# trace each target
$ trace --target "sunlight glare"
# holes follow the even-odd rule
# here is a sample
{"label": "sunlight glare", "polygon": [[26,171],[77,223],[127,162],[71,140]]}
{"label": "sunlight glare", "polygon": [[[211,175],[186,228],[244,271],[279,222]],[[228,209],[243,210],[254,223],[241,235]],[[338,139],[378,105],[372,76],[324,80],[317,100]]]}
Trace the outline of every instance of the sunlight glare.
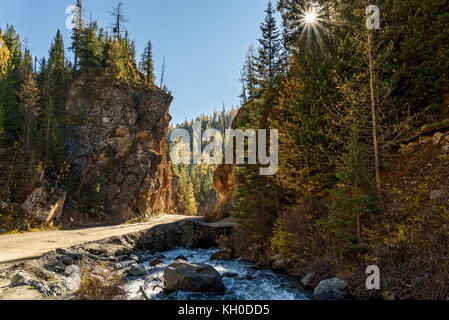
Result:
{"label": "sunlight glare", "polygon": [[313,12],[309,12],[311,13],[307,13],[305,17],[306,22],[310,24],[315,22],[316,18],[316,14]]}

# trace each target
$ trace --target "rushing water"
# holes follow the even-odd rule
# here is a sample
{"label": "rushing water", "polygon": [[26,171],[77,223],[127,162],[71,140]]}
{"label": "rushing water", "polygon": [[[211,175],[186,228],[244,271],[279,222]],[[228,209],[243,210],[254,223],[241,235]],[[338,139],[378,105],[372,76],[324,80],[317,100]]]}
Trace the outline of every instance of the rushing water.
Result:
{"label": "rushing water", "polygon": [[[218,251],[215,249],[209,249],[205,250],[201,249],[194,250],[182,249],[177,249],[163,252],[164,258],[162,259],[163,263],[155,267],[150,267],[148,262],[144,263],[148,271],[148,276],[131,278],[126,287],[129,299],[143,299],[142,289],[148,298],[158,300],[231,300],[304,300],[308,299],[306,295],[300,291],[299,284],[293,279],[287,276],[276,274],[269,270],[253,270],[250,264],[243,261],[234,260],[228,261],[216,260],[218,261],[209,261],[211,255]],[[198,293],[179,291],[168,294],[163,293],[163,274],[166,267],[173,262],[180,255],[184,255],[190,262],[197,263],[205,263],[213,266],[220,274],[229,273],[234,273],[239,276],[232,278],[223,277],[223,282],[226,288],[225,294]]]}

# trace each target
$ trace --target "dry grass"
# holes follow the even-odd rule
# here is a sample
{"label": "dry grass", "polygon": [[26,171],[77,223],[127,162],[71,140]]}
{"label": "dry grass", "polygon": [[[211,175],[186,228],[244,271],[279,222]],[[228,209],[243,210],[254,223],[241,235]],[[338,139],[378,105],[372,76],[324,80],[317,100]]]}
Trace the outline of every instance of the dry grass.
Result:
{"label": "dry grass", "polygon": [[81,283],[76,295],[80,300],[121,300],[125,298],[124,282],[123,275],[104,262],[94,262],[88,266],[84,258],[81,264]]}

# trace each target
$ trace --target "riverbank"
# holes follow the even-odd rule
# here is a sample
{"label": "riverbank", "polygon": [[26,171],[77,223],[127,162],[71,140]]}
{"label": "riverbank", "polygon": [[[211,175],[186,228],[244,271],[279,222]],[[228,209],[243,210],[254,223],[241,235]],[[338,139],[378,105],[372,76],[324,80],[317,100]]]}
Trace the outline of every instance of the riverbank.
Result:
{"label": "riverbank", "polygon": [[[162,252],[180,247],[193,249],[198,248],[208,248],[216,245],[217,238],[228,233],[233,226],[232,222],[227,221],[222,224],[211,224],[203,223],[201,217],[172,216],[164,216],[142,224],[87,229],[81,230],[58,231],[12,235],[0,237],[0,245],[2,249],[0,256],[0,299],[45,299],[52,298],[65,299],[73,297],[73,293],[77,290],[81,279],[80,271],[84,267],[99,263],[109,266],[124,276],[132,275],[139,275],[135,270],[142,267],[142,263],[152,263],[160,257]],[[42,251],[46,252],[39,256]]]}

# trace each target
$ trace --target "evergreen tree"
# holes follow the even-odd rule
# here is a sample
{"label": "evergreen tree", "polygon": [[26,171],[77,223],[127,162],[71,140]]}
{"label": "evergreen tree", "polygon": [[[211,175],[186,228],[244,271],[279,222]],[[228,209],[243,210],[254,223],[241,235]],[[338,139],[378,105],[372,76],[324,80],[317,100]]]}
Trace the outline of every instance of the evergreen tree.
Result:
{"label": "evergreen tree", "polygon": [[120,43],[117,41],[111,41],[107,43],[107,57],[105,69],[105,74],[108,79],[112,81],[122,79],[126,77],[126,70],[124,62],[122,56],[122,49]]}
{"label": "evergreen tree", "polygon": [[51,96],[55,104],[55,113],[58,118],[63,111],[65,103],[65,98],[68,88],[68,70],[66,64],[66,60],[62,35],[59,28],[50,47],[49,53],[48,64],[46,64],[47,83],[43,85],[48,89],[47,94],[44,98],[47,99]]}
{"label": "evergreen tree", "polygon": [[263,36],[258,40],[260,45],[255,63],[255,68],[257,80],[262,88],[273,88],[277,78],[282,69],[281,68],[282,65],[280,60],[282,47],[281,46],[280,33],[277,26],[275,16],[275,11],[270,1],[266,10],[266,17],[260,28]]}
{"label": "evergreen tree", "polygon": [[250,46],[247,53],[241,76],[242,88],[242,92],[241,96],[243,104],[247,103],[257,97],[259,93],[259,88],[258,83],[256,78],[255,61],[255,55],[253,46]]}
{"label": "evergreen tree", "polygon": [[331,213],[328,218],[319,222],[325,226],[339,240],[333,249],[340,253],[346,253],[358,247],[360,243],[362,234],[362,224],[361,219],[366,215],[374,212],[376,198],[373,193],[371,184],[372,176],[366,168],[369,168],[367,159],[368,147],[361,142],[358,130],[355,125],[351,130],[350,135],[350,139],[345,147],[345,151],[341,158],[341,162],[336,171],[336,176],[339,182],[337,191],[331,191],[334,201],[330,207]]}
{"label": "evergreen tree", "polygon": [[144,50],[141,60],[139,64],[140,71],[144,74],[145,80],[146,85],[153,85],[155,81],[154,70],[152,51],[152,45],[151,41],[148,41],[147,45]]}
{"label": "evergreen tree", "polygon": [[19,83],[22,83],[28,76],[33,70],[33,66],[31,53],[30,53],[29,49],[25,48],[18,75],[18,79]]}
{"label": "evergreen tree", "polygon": [[60,164],[65,160],[65,151],[63,143],[63,137],[62,132],[56,120],[52,98],[50,98],[43,107],[40,129],[41,127],[41,140],[43,144],[41,148],[44,160],[43,162],[44,170],[55,172],[59,169]]}
{"label": "evergreen tree", "polygon": [[71,40],[72,38],[72,44],[70,48],[74,53],[74,65],[73,69],[74,73],[74,77],[76,80],[77,74],[80,45],[82,34],[83,29],[85,26],[85,22],[83,19],[83,7],[82,0],[77,0],[76,4],[76,8],[74,14],[74,27],[72,33]]}
{"label": "evergreen tree", "polygon": [[39,95],[39,90],[35,79],[35,75],[30,71],[21,86],[21,89],[19,93],[20,101],[20,106],[23,111],[24,117],[24,128],[25,154],[29,157],[31,150],[30,151],[31,141],[35,135],[36,121],[35,121],[39,114],[40,109],[38,105]]}
{"label": "evergreen tree", "polygon": [[8,145],[11,145],[19,139],[20,135],[20,116],[17,98],[17,82],[16,77],[17,75],[14,71],[14,67],[10,61],[5,75],[0,78],[0,102],[2,119],[1,120],[4,138],[3,142]]}
{"label": "evergreen tree", "polygon": [[3,40],[6,46],[9,50],[10,62],[12,68],[16,74],[16,78],[19,71],[22,60],[22,52],[20,40],[20,37],[15,30],[13,26],[7,26],[5,34],[3,36]]}
{"label": "evergreen tree", "polygon": [[103,45],[97,35],[98,27],[95,22],[92,27],[86,28],[82,30],[81,39],[79,45],[79,59],[80,69],[81,73],[91,79],[101,71],[103,55]]}

